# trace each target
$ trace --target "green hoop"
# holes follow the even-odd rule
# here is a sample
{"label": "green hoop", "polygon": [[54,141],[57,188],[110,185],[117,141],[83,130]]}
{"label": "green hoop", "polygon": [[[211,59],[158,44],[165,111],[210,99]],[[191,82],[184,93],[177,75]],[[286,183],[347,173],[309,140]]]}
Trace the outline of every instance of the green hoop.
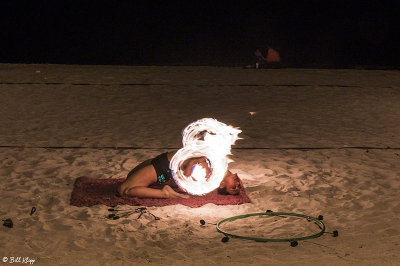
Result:
{"label": "green hoop", "polygon": [[[316,218],[309,216],[301,214],[292,213],[278,212],[267,212],[263,213],[257,213],[235,216],[228,218],[222,220],[217,223],[216,228],[218,232],[230,237],[257,241],[258,242],[285,242],[290,241],[288,242],[303,240],[316,238],[322,235],[325,231],[325,227],[324,223],[320,220]],[[260,238],[244,236],[236,235],[228,233],[224,231],[219,227],[222,223],[252,216],[261,216],[259,215],[280,216],[295,216],[305,218],[313,221],[318,225],[321,230],[320,232],[312,235],[302,237],[292,238],[274,238],[270,239],[266,238]]]}

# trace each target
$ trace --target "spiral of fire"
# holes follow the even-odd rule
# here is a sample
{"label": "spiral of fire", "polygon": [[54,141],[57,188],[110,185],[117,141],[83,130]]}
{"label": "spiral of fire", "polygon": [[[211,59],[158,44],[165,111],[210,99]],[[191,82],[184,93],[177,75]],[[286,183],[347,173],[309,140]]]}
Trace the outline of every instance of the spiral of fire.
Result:
{"label": "spiral of fire", "polygon": [[[212,191],[218,187],[222,180],[230,162],[233,161],[227,157],[231,154],[231,147],[239,137],[241,130],[232,126],[229,126],[212,118],[203,118],[188,125],[182,132],[183,140],[183,148],[177,151],[171,160],[170,165],[175,183],[186,192],[193,195],[203,195]],[[188,161],[196,158],[203,158],[206,164],[196,163],[188,169]]]}

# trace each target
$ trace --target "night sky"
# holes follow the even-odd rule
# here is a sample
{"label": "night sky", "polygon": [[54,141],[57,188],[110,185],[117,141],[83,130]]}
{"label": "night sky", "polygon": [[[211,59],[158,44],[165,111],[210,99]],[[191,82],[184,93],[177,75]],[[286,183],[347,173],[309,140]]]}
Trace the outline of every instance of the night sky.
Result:
{"label": "night sky", "polygon": [[400,68],[400,30],[400,1],[365,1],[180,1],[0,1],[0,36],[1,40],[0,63],[49,63],[74,64],[141,65],[190,65],[243,66],[254,62],[253,53],[256,48],[266,49],[267,45],[277,49],[280,53],[284,65],[294,67],[347,67],[368,66],[390,68]]}

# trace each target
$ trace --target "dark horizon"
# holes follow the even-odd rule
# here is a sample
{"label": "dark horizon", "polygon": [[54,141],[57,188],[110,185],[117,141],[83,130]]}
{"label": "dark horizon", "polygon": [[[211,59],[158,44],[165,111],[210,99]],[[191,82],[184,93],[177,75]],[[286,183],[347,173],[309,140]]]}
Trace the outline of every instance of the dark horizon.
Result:
{"label": "dark horizon", "polygon": [[289,1],[264,1],[232,3],[207,1],[195,3],[118,1],[114,2],[98,3],[95,7],[92,2],[66,3],[60,7],[60,2],[9,2],[0,2],[1,42],[0,63],[32,63],[108,65],[186,65],[241,66],[254,63],[253,53],[256,48],[260,48],[265,52],[267,45],[279,50],[282,60],[282,65],[290,67],[314,67],[343,68],[360,66],[399,69],[400,63],[399,20],[397,16],[400,4],[391,1],[339,2],[329,1],[322,5],[315,1],[306,1],[307,4]]}

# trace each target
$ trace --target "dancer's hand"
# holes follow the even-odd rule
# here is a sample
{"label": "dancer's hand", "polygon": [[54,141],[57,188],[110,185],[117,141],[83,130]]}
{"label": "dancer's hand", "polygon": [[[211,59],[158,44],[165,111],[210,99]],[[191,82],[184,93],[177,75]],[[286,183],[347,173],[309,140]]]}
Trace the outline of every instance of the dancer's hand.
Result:
{"label": "dancer's hand", "polygon": [[197,164],[204,168],[206,172],[206,178],[208,178],[210,174],[210,170],[209,165],[207,161],[207,158],[203,156],[203,157],[190,158],[183,163],[183,172],[186,177],[190,177],[192,173],[192,167]]}

